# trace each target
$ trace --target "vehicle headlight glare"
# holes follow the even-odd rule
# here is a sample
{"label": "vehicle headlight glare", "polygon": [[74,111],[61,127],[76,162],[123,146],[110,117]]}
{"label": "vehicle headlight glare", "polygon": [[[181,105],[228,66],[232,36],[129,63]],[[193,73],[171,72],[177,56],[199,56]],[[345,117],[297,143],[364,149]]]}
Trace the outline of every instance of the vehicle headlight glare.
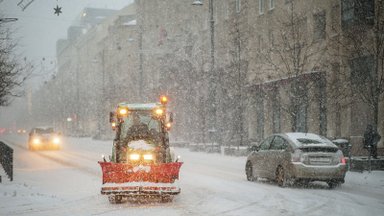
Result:
{"label": "vehicle headlight glare", "polygon": [[41,142],[39,138],[34,138],[33,140],[33,144],[40,144],[40,142]]}
{"label": "vehicle headlight glare", "polygon": [[139,160],[140,159],[140,155],[138,154],[130,154],[129,158],[131,159],[129,160]]}
{"label": "vehicle headlight glare", "polygon": [[163,109],[159,108],[155,110],[156,115],[160,115],[159,116],[163,114],[164,113]]}
{"label": "vehicle headlight glare", "polygon": [[143,155],[144,160],[153,160],[153,155],[151,154],[147,154]]}
{"label": "vehicle headlight glare", "polygon": [[119,110],[119,114],[122,116],[124,116],[128,114],[128,110],[126,108],[122,108]]}
{"label": "vehicle headlight glare", "polygon": [[56,137],[53,138],[53,143],[55,144],[59,144],[60,142],[60,138]]}

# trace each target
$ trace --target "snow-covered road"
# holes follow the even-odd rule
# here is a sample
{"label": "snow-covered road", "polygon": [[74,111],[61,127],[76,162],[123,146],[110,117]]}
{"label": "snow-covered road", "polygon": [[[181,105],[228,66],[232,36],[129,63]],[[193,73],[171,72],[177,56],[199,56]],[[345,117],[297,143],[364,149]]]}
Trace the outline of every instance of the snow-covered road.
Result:
{"label": "snow-covered road", "polygon": [[384,210],[384,172],[379,171],[359,173],[351,172],[347,173],[346,182],[339,188],[331,190],[324,183],[316,183],[307,188],[297,186],[285,188],[280,188],[276,184],[266,181],[250,182],[246,181],[244,173],[245,158],[192,152],[186,149],[175,149],[184,162],[181,171],[179,184],[183,191],[170,203],[151,202],[141,203],[128,202],[115,205],[110,204],[106,196],[100,195],[101,177],[101,171],[97,161],[101,159],[102,154],[109,155],[111,150],[111,141],[97,141],[86,138],[66,138],[62,151],[41,151],[29,152],[26,147],[26,137],[17,136],[0,137],[14,149],[14,182],[8,182],[1,169],[0,173],[3,177],[3,183],[0,183],[0,215],[165,215],[169,216],[174,215],[339,215],[381,215]]}

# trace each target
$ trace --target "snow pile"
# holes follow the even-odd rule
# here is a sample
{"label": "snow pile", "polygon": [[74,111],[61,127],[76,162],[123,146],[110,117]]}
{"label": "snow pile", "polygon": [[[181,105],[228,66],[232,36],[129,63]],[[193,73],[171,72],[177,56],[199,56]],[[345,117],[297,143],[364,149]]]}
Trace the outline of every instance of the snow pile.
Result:
{"label": "snow pile", "polygon": [[128,146],[133,149],[136,150],[153,150],[155,149],[153,145],[150,144],[144,140],[134,140],[136,141],[132,141],[128,143]]}

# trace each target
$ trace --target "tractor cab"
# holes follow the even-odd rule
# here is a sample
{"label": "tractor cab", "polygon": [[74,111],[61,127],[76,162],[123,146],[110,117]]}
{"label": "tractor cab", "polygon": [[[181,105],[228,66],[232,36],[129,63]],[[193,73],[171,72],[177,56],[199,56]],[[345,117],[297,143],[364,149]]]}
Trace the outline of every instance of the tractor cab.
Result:
{"label": "tractor cab", "polygon": [[[154,161],[158,163],[172,162],[169,151],[169,145],[168,130],[170,129],[170,125],[172,121],[172,114],[166,112],[166,102],[161,103],[135,104],[120,103],[115,111],[110,114],[111,118],[110,119],[112,127],[116,132],[113,148],[112,161],[119,163],[126,163],[130,152],[145,149],[151,149],[153,154],[155,154]],[[140,146],[134,145],[138,140],[146,145]]]}

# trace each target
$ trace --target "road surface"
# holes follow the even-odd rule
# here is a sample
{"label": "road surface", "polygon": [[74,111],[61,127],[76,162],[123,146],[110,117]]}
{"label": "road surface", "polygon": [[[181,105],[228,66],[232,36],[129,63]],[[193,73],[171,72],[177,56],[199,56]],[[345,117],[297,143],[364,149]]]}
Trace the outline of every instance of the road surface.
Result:
{"label": "road surface", "polygon": [[359,215],[381,215],[384,211],[384,172],[361,173],[349,172],[346,177],[346,182],[339,188],[330,190],[325,183],[314,183],[309,187],[293,186],[285,188],[278,187],[275,183],[267,181],[248,182],[244,175],[245,157],[232,157],[213,154],[191,152],[187,149],[175,149],[184,163],[181,169],[179,185],[182,189],[181,194],[175,197],[172,202],[162,203],[155,200],[134,202],[127,202],[120,204],[110,204],[106,196],[100,195],[101,179],[101,169],[97,163],[103,153],[108,156],[111,150],[111,141],[96,141],[89,138],[65,138],[62,149],[58,151],[28,151],[26,142],[27,136],[10,135],[0,138],[14,149],[14,182],[6,181],[4,174],[0,172],[3,177],[3,181],[0,185],[0,215],[168,215],[277,215]]}

